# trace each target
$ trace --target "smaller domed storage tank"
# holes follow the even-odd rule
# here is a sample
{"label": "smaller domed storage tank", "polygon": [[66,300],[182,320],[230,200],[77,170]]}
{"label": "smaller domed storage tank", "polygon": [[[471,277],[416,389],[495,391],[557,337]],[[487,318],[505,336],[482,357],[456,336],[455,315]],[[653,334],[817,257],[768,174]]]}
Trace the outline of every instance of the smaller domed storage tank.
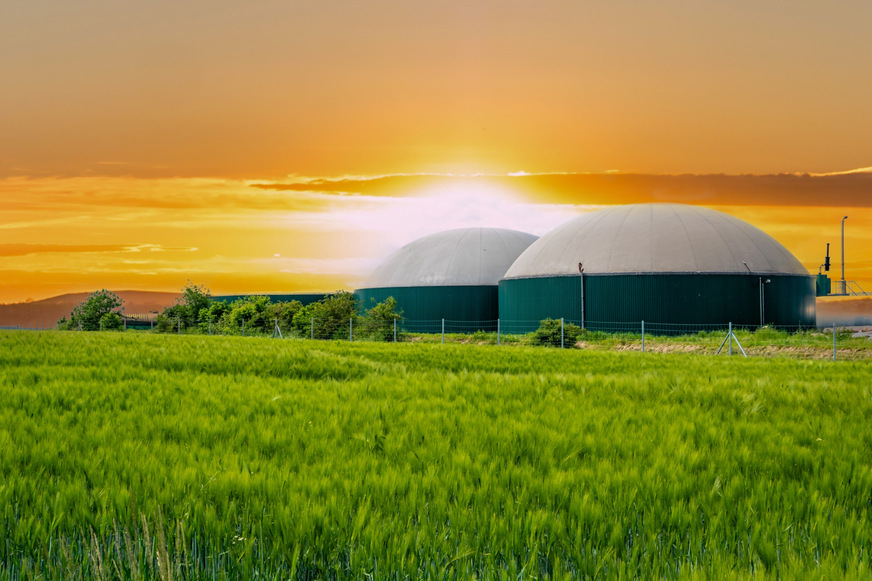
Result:
{"label": "smaller domed storage tank", "polygon": [[788,249],[763,231],[731,215],[702,207],[677,204],[636,204],[609,208],[576,217],[539,238],[515,261],[500,284],[500,319],[514,328],[535,329],[541,319],[559,317],[591,329],[639,331],[641,321],[661,326],[663,332],[692,332],[728,324],[756,327],[762,323],[795,327],[815,325],[815,280]]}
{"label": "smaller domed storage tank", "polygon": [[479,329],[489,330],[495,328],[498,315],[498,283],[511,265],[525,249],[536,240],[536,236],[515,230],[491,228],[467,228],[446,231],[423,237],[397,250],[375,269],[360,289],[355,291],[362,308],[366,309],[390,297],[395,298],[406,322],[405,329],[418,332],[434,332],[441,328],[441,320],[446,319],[446,331],[473,331]]}

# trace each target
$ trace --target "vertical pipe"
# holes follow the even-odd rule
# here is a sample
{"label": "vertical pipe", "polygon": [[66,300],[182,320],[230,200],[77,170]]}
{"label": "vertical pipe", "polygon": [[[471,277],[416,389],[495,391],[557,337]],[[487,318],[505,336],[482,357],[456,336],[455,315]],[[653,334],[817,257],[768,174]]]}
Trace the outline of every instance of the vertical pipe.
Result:
{"label": "vertical pipe", "polygon": [[209,334],[211,337],[212,333],[212,320],[210,317],[209,322]]}
{"label": "vertical pipe", "polygon": [[177,334],[181,334],[181,318],[177,319]]}
{"label": "vertical pipe", "polygon": [[836,323],[834,320],[833,325],[833,361],[836,361],[836,355],[837,357],[836,348]]}
{"label": "vertical pipe", "polygon": [[642,344],[642,351],[645,352],[645,327],[644,320],[642,320],[641,323]]}
{"label": "vertical pipe", "polygon": [[398,342],[397,341],[397,320],[393,318],[393,335],[394,343]]}
{"label": "vertical pipe", "polygon": [[845,216],[841,222],[841,271],[842,269],[841,275],[843,291],[842,292],[846,294],[845,271],[844,233],[844,221],[849,217]]}
{"label": "vertical pipe", "polygon": [[500,321],[501,320],[497,319],[497,345],[500,346]]}
{"label": "vertical pipe", "polygon": [[353,343],[353,316],[349,321],[349,341]]}
{"label": "vertical pipe", "polygon": [[565,348],[564,347],[564,319],[562,316],[561,321],[561,349]]}
{"label": "vertical pipe", "polygon": [[244,338],[245,334],[245,320],[243,317],[242,322],[242,335]]}
{"label": "vertical pipe", "polygon": [[312,316],[311,321],[311,326],[310,335],[310,339],[314,340],[314,319]]}
{"label": "vertical pipe", "polygon": [[442,344],[444,344],[445,340],[445,322],[444,317],[441,321],[441,330],[442,340]]}
{"label": "vertical pipe", "polygon": [[580,278],[581,300],[581,328],[584,329],[585,327],[585,312],[584,289],[584,283],[583,268],[580,274]]}

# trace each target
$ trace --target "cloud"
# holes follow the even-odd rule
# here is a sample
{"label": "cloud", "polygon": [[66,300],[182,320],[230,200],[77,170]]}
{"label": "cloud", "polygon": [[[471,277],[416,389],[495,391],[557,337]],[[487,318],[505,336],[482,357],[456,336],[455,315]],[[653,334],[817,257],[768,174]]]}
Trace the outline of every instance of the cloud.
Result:
{"label": "cloud", "polygon": [[84,208],[88,214],[97,214],[103,209],[116,213],[116,209],[193,210],[215,213],[224,210],[247,212],[261,210],[304,211],[317,212],[329,210],[339,202],[335,196],[314,192],[301,191],[297,192],[259,191],[252,190],[249,182],[242,180],[226,180],[201,178],[145,179],[125,177],[78,177],[74,178],[9,178],[0,180],[0,197],[7,215],[0,228],[28,227],[34,221],[19,225],[7,216],[10,212],[39,212],[53,214],[73,214],[80,217]]}
{"label": "cloud", "polygon": [[697,174],[663,175],[623,173],[561,173],[460,176],[438,175],[395,175],[372,178],[314,179],[284,183],[257,183],[250,186],[268,190],[396,197],[412,197],[436,184],[452,183],[455,188],[475,187],[483,183],[502,186],[523,193],[530,199],[542,203],[601,205],[660,202],[731,206],[763,205],[768,206],[831,206],[872,207],[872,172],[862,169],[827,174],[779,174],[757,175]]}
{"label": "cloud", "polygon": [[198,249],[193,247],[165,247],[161,245],[151,244],[124,245],[112,244],[97,244],[83,245],[61,244],[0,244],[0,257],[27,256],[41,254],[61,254],[122,253],[153,252],[181,251],[190,252]]}

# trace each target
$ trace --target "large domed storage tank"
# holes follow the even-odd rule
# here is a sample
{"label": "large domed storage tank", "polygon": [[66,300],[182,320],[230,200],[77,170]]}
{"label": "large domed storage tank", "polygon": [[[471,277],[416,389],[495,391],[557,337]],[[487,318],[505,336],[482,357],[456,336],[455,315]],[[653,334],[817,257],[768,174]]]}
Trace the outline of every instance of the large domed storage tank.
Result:
{"label": "large domed storage tank", "polygon": [[707,208],[677,204],[638,204],[604,209],[572,219],[538,239],[513,264],[499,285],[500,316],[506,328],[534,329],[545,318],[563,318],[591,329],[638,331],[641,322],[660,324],[662,332],[694,332],[704,326],[727,325],[757,326],[761,324],[808,326],[815,325],[815,282],[803,266],[783,245],[761,230],[735,217]]}
{"label": "large domed storage tank", "polygon": [[441,320],[446,319],[446,331],[470,331],[495,328],[498,315],[498,283],[518,256],[536,240],[536,236],[515,230],[488,228],[466,228],[446,231],[423,237],[397,250],[375,269],[361,288],[355,291],[362,308],[366,309],[392,296],[396,299],[406,321],[406,328],[413,331],[434,332],[441,328]]}

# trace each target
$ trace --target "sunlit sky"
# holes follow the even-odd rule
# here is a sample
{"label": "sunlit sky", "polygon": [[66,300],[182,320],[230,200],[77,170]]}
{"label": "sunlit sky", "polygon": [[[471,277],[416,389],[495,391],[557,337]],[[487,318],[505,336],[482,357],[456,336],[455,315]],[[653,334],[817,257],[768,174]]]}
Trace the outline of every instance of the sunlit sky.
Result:
{"label": "sunlit sky", "polygon": [[838,274],[841,218],[846,215],[846,277],[872,290],[872,36],[872,2],[722,2],[436,1],[232,1],[148,2],[3,0],[0,14],[0,303],[103,288],[177,291],[190,279],[220,293],[353,289],[386,254],[420,236],[452,227],[507,227],[542,234],[572,216],[612,204],[653,201],[702,204],[748,220],[786,245],[814,274],[829,242]]}

